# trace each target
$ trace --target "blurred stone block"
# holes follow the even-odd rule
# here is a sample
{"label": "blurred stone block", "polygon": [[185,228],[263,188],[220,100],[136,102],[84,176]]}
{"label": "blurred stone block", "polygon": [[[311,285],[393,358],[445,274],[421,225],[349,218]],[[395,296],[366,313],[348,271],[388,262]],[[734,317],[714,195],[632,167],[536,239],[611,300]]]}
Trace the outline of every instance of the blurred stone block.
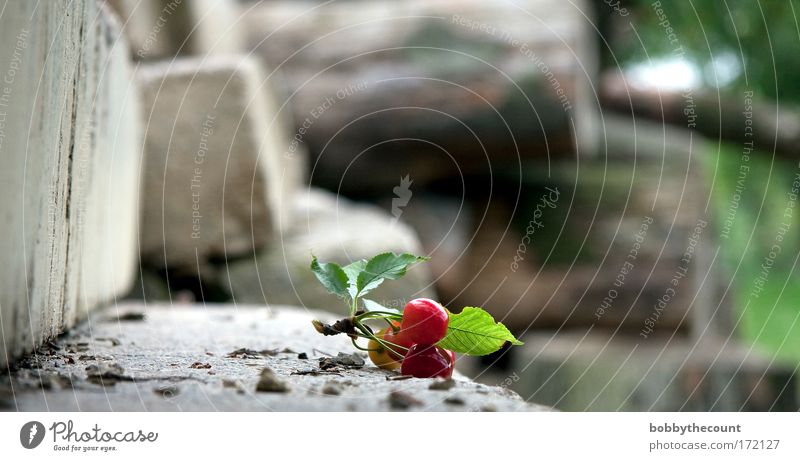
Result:
{"label": "blurred stone block", "polygon": [[[356,204],[333,194],[317,189],[309,189],[298,193],[292,203],[292,227],[281,234],[280,241],[253,256],[230,262],[220,271],[221,286],[229,287],[235,302],[279,304],[291,304],[337,312],[344,308],[336,297],[328,293],[316,279],[309,267],[312,255],[316,255],[321,261],[331,261],[344,264],[388,251],[424,254],[414,231],[373,206]],[[402,308],[408,300],[417,297],[436,297],[427,263],[422,263],[411,268],[405,277],[382,285],[371,294],[369,298],[391,307]]]}
{"label": "blurred stone block", "polygon": [[441,234],[420,231],[424,247],[433,259],[444,263],[433,267],[442,298],[457,307],[478,303],[515,330],[593,325],[635,332],[691,328],[698,333],[727,335],[729,322],[727,306],[721,300],[718,274],[710,268],[716,236],[705,208],[709,193],[699,159],[709,147],[703,139],[683,131],[636,120],[636,129],[618,119],[607,119],[608,158],[527,166],[521,174],[514,171],[499,172],[501,180],[493,185],[493,201],[466,190],[466,205],[455,199],[428,204],[424,197],[414,197],[404,211],[403,219],[420,230],[436,216]]}
{"label": "blurred stone block", "polygon": [[524,336],[525,346],[516,351],[511,369],[515,370],[516,376],[511,387],[525,399],[532,400],[567,411],[797,411],[800,406],[797,395],[797,381],[794,367],[756,349],[751,349],[731,338],[727,344],[725,340],[709,339],[697,341],[665,335],[645,339],[597,333],[582,334],[561,332],[552,335],[544,333]]}
{"label": "blurred stone block", "polygon": [[131,53],[134,59],[170,59],[180,55],[220,55],[240,53],[243,41],[237,19],[236,8],[234,0],[105,0],[120,17],[122,24],[122,31],[130,43]]}
{"label": "blurred stone block", "polygon": [[93,0],[68,2],[11,2],[5,5],[0,20],[0,185],[0,252],[5,260],[0,267],[0,317],[3,340],[0,344],[0,367],[70,327],[90,310],[129,290],[136,266],[136,243],[141,140],[141,130],[137,91],[132,79],[126,40],[119,40],[119,26],[107,10]]}
{"label": "blurred stone block", "polygon": [[465,174],[489,174],[500,165],[516,167],[520,159],[565,157],[596,151],[597,109],[590,85],[596,71],[596,54],[593,48],[592,12],[587,2],[523,1],[515,4],[467,0],[382,0],[374,1],[340,1],[324,4],[290,1],[273,1],[240,6],[248,44],[273,67],[283,72],[291,96],[298,144],[307,146],[314,155],[313,181],[330,189],[363,194],[365,190],[385,191],[393,186],[399,176],[410,174],[417,185],[444,178],[458,178]]}
{"label": "blurred stone block", "polygon": [[188,58],[167,62],[141,65],[138,74],[144,101],[146,162],[143,197],[141,251],[143,263],[159,268],[189,268],[195,272],[211,258],[221,259],[249,254],[266,244],[279,224],[281,203],[289,198],[297,184],[303,156],[288,157],[287,153],[288,133],[263,71],[256,60],[240,55],[222,57]]}

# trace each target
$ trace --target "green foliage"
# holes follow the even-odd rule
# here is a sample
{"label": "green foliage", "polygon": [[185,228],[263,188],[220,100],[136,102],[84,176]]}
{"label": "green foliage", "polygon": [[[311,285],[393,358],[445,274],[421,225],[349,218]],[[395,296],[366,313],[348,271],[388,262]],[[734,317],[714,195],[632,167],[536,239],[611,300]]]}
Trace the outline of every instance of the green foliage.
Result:
{"label": "green foliage", "polygon": [[464,354],[480,356],[490,354],[497,351],[507,342],[516,345],[524,344],[515,338],[505,326],[495,321],[489,313],[480,308],[474,307],[465,307],[460,314],[449,313],[449,320],[447,334],[437,345],[443,348]]}
{"label": "green foliage", "polygon": [[311,269],[317,278],[329,292],[343,298],[348,296],[348,287],[349,283],[348,276],[342,267],[334,263],[326,263],[320,264],[315,256],[311,263]]}
{"label": "green foliage", "polygon": [[[614,56],[622,62],[640,62],[658,58],[675,56],[675,48],[680,45],[686,53],[685,57],[693,61],[701,71],[706,82],[713,86],[715,80],[713,68],[708,65],[714,58],[727,54],[736,59],[742,71],[737,79],[729,85],[732,90],[752,89],[762,97],[800,103],[800,86],[796,84],[800,79],[800,30],[797,25],[799,9],[795,1],[763,1],[741,0],[689,2],[679,1],[660,1],[664,16],[657,16],[651,0],[631,0],[627,6],[632,14],[619,23],[627,25],[628,20],[632,21],[636,32],[615,33],[612,43]],[[665,18],[673,29],[677,43],[671,40],[665,29]],[[605,64],[612,66],[618,65],[609,53]]]}
{"label": "green foliage", "polygon": [[398,255],[390,252],[380,254],[370,259],[364,267],[358,274],[356,278],[356,297],[362,296],[376,288],[386,279],[394,280],[400,278],[405,275],[407,268],[414,263],[427,260],[427,258],[413,255],[407,253]]}
{"label": "green foliage", "polygon": [[[310,267],[317,278],[329,292],[342,298],[349,299],[351,315],[355,313],[359,299],[379,286],[387,279],[393,280],[403,277],[410,266],[418,262],[427,260],[429,258],[407,254],[397,254],[389,252],[377,255],[369,260],[360,260],[343,267],[335,263],[319,263],[315,255],[312,259]],[[388,307],[380,310],[389,311]],[[380,306],[376,303],[369,301],[374,304]]]}
{"label": "green foliage", "polygon": [[397,309],[385,306],[372,300],[364,298],[363,303],[364,309],[368,312],[380,312],[391,313],[401,315],[401,312]]}
{"label": "green foliage", "polygon": [[[717,223],[723,223],[729,218],[738,185],[741,190],[729,236],[720,240],[720,266],[727,277],[732,277],[731,287],[734,307],[733,320],[740,335],[781,357],[800,362],[800,276],[796,267],[800,246],[800,203],[796,203],[797,207],[787,212],[795,176],[799,170],[796,161],[774,158],[766,152],[753,152],[746,163],[741,160],[742,147],[724,143],[718,151],[716,147],[706,155],[706,178],[715,178],[712,194],[712,206]],[[765,281],[761,286],[762,265],[777,242],[781,249],[772,263]],[[749,169],[741,183],[740,166],[745,164]],[[787,234],[779,238],[780,228],[789,225]]]}

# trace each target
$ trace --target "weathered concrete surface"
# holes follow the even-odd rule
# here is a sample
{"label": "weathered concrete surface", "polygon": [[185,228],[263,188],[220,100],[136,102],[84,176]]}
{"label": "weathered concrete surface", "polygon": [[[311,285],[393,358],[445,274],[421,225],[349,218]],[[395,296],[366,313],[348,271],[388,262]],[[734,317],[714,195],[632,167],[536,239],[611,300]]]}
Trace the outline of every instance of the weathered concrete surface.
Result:
{"label": "weathered concrete surface", "polygon": [[[338,311],[340,307],[339,301],[325,290],[309,269],[312,253],[322,261],[331,261],[344,264],[388,251],[423,254],[417,235],[412,229],[374,206],[355,203],[320,189],[310,188],[298,193],[292,201],[292,227],[281,234],[280,241],[251,257],[229,262],[219,270],[219,284],[229,290],[234,300],[241,302],[300,305],[309,308]],[[436,297],[427,262],[412,267],[402,279],[381,285],[369,297],[388,306],[400,308],[410,299],[417,297]]]}
{"label": "weathered concrete surface", "polygon": [[299,179],[291,163],[302,162],[302,158],[285,157],[289,136],[261,68],[256,60],[240,55],[221,57],[188,58],[141,66],[137,76],[142,88],[146,121],[146,165],[144,182],[141,242],[142,259],[145,264],[159,268],[186,268],[195,272],[210,258],[221,259],[249,254],[266,244],[279,224],[281,203],[292,195]]}
{"label": "weathered concrete surface", "polygon": [[140,158],[140,120],[125,39],[121,39],[114,18],[94,0],[79,0],[71,2],[7,2],[0,16],[0,146],[0,253],[4,256],[0,271],[0,321],[3,327],[0,348],[0,367],[86,316],[86,311],[128,290],[135,270]]}
{"label": "weathered concrete surface", "polygon": [[596,54],[592,48],[592,11],[587,2],[542,1],[490,2],[479,0],[409,0],[341,1],[325,3],[281,1],[242,4],[240,8],[249,46],[285,75],[300,143],[310,149],[317,164],[312,170],[314,183],[359,194],[367,188],[379,193],[396,185],[397,178],[409,173],[417,185],[444,178],[458,178],[463,174],[490,174],[500,166],[516,168],[521,159],[566,157],[595,152],[597,123],[596,103],[590,86],[596,71]]}
{"label": "weathered concrete surface", "polygon": [[296,308],[222,305],[156,305],[128,304],[115,306],[94,314],[88,322],[41,350],[7,376],[0,377],[0,405],[7,410],[36,411],[327,411],[540,411],[546,408],[524,402],[510,390],[476,383],[459,376],[451,387],[433,379],[398,379],[398,373],[381,370],[368,363],[361,368],[323,367],[319,360],[355,351],[346,337],[325,337],[316,333],[310,323],[311,318],[330,320],[329,314]]}
{"label": "weathered concrete surface", "polygon": [[718,339],[695,340],[684,337],[654,336],[646,339],[594,331],[585,335],[577,332],[544,333],[525,335],[525,347],[516,348],[509,368],[514,372],[499,377],[485,376],[480,381],[487,383],[506,382],[523,397],[568,411],[796,411],[800,408],[794,364],[786,364],[769,355],[731,339],[728,344]]}

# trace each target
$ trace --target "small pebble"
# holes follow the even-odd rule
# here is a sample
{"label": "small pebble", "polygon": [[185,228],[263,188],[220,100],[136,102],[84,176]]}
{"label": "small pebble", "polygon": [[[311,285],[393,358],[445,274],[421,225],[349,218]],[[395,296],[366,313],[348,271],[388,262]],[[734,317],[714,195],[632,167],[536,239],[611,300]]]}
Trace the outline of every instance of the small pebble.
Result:
{"label": "small pebble", "polygon": [[289,391],[288,385],[282,380],[269,368],[265,367],[262,371],[258,382],[256,386],[256,392],[267,392],[284,393]]}
{"label": "small pebble", "polygon": [[429,390],[441,390],[443,391],[452,389],[456,384],[453,379],[437,379],[429,385]]}
{"label": "small pebble", "polygon": [[327,357],[319,359],[319,366],[321,370],[329,370],[341,367],[348,368],[362,368],[365,364],[364,359],[356,353],[350,354],[340,353],[335,357]]}
{"label": "small pebble", "polygon": [[391,408],[398,409],[407,409],[413,406],[417,406],[422,405],[422,402],[418,400],[409,394],[405,392],[401,391],[392,391],[389,395],[389,403]]}
{"label": "small pebble", "polygon": [[342,387],[338,384],[333,382],[329,382],[325,384],[325,385],[322,389],[322,393],[326,395],[340,395],[342,391]]}
{"label": "small pebble", "polygon": [[165,385],[154,388],[154,392],[157,394],[165,398],[170,398],[175,396],[179,394],[179,390],[177,386],[173,385]]}

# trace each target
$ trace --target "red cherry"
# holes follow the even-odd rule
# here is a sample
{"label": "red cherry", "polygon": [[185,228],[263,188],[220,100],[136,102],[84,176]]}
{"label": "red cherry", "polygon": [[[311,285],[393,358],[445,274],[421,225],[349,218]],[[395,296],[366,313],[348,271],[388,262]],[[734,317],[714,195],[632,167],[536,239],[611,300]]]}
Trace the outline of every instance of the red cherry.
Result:
{"label": "red cherry", "polygon": [[[395,332],[392,328],[387,329],[382,338],[389,343],[400,346],[399,348],[392,348],[392,345],[387,345],[389,355],[398,361],[402,360],[407,352],[414,344],[407,338],[402,329]],[[398,328],[400,328],[399,322],[393,321],[393,325]]]}
{"label": "red cherry", "polygon": [[452,352],[448,351],[436,346],[416,344],[409,350],[404,359],[401,366],[401,373],[404,375],[410,375],[419,378],[428,378],[437,377],[450,378],[453,372],[454,362]]}
{"label": "red cherry", "polygon": [[410,300],[404,308],[401,330],[406,338],[413,343],[418,344],[434,344],[441,340],[445,336],[449,319],[447,312],[442,305],[435,301],[423,298]]}

